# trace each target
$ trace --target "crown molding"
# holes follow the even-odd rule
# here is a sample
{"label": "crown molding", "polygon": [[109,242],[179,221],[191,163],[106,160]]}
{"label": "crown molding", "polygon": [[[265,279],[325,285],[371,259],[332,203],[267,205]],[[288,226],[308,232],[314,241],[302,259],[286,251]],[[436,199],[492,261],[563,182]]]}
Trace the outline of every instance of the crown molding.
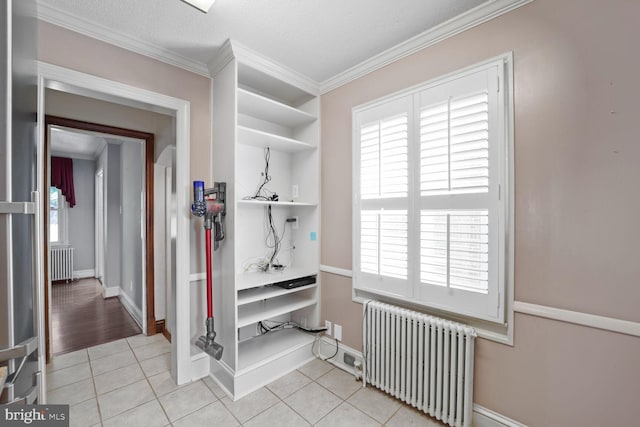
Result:
{"label": "crown molding", "polygon": [[260,70],[272,76],[277,76],[286,80],[291,85],[312,95],[319,95],[319,83],[312,79],[288,67],[276,62],[257,52],[235,41],[231,41],[233,51],[241,63],[257,70]]}
{"label": "crown molding", "polygon": [[230,62],[235,58],[242,64],[272,76],[285,80],[289,84],[301,90],[313,95],[319,95],[319,83],[292,69],[274,61],[234,40],[227,39],[218,51],[213,59],[209,62],[208,67],[212,77],[218,73]]}
{"label": "crown molding", "polygon": [[180,68],[203,76],[210,76],[206,64],[195,61],[177,53],[159,46],[128,35],[123,34],[105,26],[95,21],[91,21],[68,12],[62,12],[45,4],[38,0],[37,9],[37,18],[41,20],[67,29],[122,48],[157,60]]}
{"label": "crown molding", "polygon": [[320,93],[324,94],[414,53],[425,48],[436,44],[444,40],[513,10],[534,0],[490,0],[468,11],[391,48],[360,63],[320,83]]}
{"label": "crown molding", "polygon": [[212,60],[208,64],[208,69],[211,77],[215,76],[229,63],[235,58],[230,38],[229,40],[228,38],[218,50]]}
{"label": "crown molding", "polygon": [[90,21],[68,12],[63,12],[44,4],[38,0],[37,18],[41,20],[160,61],[203,76],[209,77],[215,75],[230,61],[236,56],[242,63],[278,76],[286,76],[292,84],[312,94],[324,94],[387,65],[462,32],[522,6],[534,0],[490,0],[469,11],[393,47],[358,64],[320,83],[303,75],[235,42],[225,42],[212,61],[206,64],[191,59],[163,47],[117,32],[95,21]]}

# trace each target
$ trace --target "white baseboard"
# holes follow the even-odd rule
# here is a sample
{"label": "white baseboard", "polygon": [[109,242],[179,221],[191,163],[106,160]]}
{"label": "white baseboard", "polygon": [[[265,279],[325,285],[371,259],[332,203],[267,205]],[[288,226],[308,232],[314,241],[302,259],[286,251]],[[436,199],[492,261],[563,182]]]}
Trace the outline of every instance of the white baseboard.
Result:
{"label": "white baseboard", "polygon": [[142,313],[140,309],[136,307],[134,303],[126,293],[121,291],[118,296],[125,309],[129,312],[138,325],[143,329],[142,322]]}
{"label": "white baseboard", "polygon": [[473,418],[472,423],[474,427],[527,427],[526,425],[477,404],[473,404]]}
{"label": "white baseboard", "polygon": [[120,287],[115,286],[111,287],[107,287],[103,285],[103,298],[106,298],[115,297],[120,295]]}
{"label": "white baseboard", "polygon": [[[527,427],[526,425],[477,404],[473,404],[473,416],[472,425],[475,427]],[[344,356],[345,352],[354,356],[356,360],[362,362],[363,358],[361,352],[339,342],[338,349],[338,353],[332,358],[326,361],[337,367],[355,376],[356,372],[355,368],[344,363]],[[327,336],[323,336],[320,341],[320,350],[321,354],[324,358],[329,357],[335,352],[335,340]]]}
{"label": "white baseboard", "polygon": [[209,370],[210,360],[209,356],[205,353],[202,353],[191,356],[191,362],[192,366],[191,370],[192,376],[192,381],[196,381],[209,375]]}
{"label": "white baseboard", "polygon": [[87,269],[85,270],[81,270],[73,271],[73,277],[77,279],[90,278],[96,277],[95,276],[95,269]]}
{"label": "white baseboard", "polygon": [[[360,366],[362,366],[362,353],[340,342],[339,341],[338,352],[335,357],[332,358],[326,361],[330,363],[346,372],[351,374],[361,376],[361,373],[356,371],[354,367],[344,363],[344,354],[348,353],[355,356],[356,360],[360,362]],[[320,351],[320,355],[324,358],[332,356],[335,351],[335,339],[326,336],[322,336],[320,343],[316,349],[316,352]]]}

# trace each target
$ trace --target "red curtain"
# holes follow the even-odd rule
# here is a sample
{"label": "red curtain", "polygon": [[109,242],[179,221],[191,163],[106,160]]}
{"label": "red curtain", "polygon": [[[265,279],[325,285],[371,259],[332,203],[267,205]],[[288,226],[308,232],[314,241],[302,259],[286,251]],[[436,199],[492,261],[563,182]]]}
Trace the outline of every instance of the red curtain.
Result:
{"label": "red curtain", "polygon": [[75,197],[73,175],[73,164],[71,158],[51,157],[51,185],[61,190],[62,193],[65,197],[71,208],[75,206]]}

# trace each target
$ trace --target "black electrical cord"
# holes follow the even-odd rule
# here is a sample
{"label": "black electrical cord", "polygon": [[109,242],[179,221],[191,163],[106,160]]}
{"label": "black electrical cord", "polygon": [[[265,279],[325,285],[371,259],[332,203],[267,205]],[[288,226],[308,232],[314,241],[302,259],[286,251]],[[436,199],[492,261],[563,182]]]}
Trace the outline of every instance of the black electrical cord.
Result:
{"label": "black electrical cord", "polygon": [[[300,330],[304,332],[316,334],[326,331],[326,328],[310,328],[304,327],[294,321],[290,321],[278,323],[273,321],[268,320],[264,320],[257,323],[257,330],[259,335],[284,329],[290,329],[295,328]],[[274,325],[270,326],[266,322],[274,323]]]}
{"label": "black electrical cord", "polygon": [[338,354],[339,350],[339,342],[337,338],[335,338],[336,345],[336,349],[333,355],[323,360],[327,361],[332,359]]}
{"label": "black electrical cord", "polygon": [[271,176],[269,173],[270,151],[270,147],[266,147],[264,153],[265,167],[263,173],[263,180],[253,196],[248,196],[243,199],[248,200],[276,201],[278,198],[277,194],[273,193],[265,188],[263,187],[271,181]]}
{"label": "black electrical cord", "polygon": [[[268,261],[265,266],[265,270],[269,268],[274,266],[274,261],[276,260],[279,253],[282,247],[282,242],[285,236],[286,232],[286,227],[287,221],[285,220],[282,230],[282,236],[278,236],[278,231],[274,224],[271,205],[266,207],[267,225],[268,230],[267,235],[265,239],[265,245],[269,248],[274,249],[270,257],[269,255]],[[270,242],[271,239],[273,243]]]}

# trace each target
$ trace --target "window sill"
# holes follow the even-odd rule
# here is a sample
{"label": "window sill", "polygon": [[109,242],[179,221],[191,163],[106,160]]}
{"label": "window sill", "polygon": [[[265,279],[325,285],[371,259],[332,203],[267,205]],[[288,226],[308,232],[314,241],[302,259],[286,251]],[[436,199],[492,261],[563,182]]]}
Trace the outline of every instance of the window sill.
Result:
{"label": "window sill", "polygon": [[352,288],[352,301],[356,303],[363,304],[368,300],[374,300],[383,302],[419,312],[425,314],[461,323],[472,327],[476,330],[478,337],[502,344],[513,346],[513,315],[512,302],[507,302],[508,310],[506,314],[507,323],[503,324],[497,324],[433,308],[422,305],[393,295]]}

